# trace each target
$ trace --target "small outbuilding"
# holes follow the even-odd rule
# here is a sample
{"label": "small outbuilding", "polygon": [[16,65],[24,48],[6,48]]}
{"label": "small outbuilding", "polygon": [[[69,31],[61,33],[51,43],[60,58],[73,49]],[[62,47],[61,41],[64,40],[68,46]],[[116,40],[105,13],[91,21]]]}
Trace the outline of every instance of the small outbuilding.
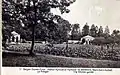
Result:
{"label": "small outbuilding", "polygon": [[91,44],[89,43],[95,39],[95,38],[89,35],[88,35],[86,36],[85,36],[81,38],[81,42],[83,42],[83,44]]}
{"label": "small outbuilding", "polygon": [[16,33],[18,32],[12,31],[11,34],[11,38],[10,39],[11,43],[14,43],[15,44],[20,42],[20,34]]}

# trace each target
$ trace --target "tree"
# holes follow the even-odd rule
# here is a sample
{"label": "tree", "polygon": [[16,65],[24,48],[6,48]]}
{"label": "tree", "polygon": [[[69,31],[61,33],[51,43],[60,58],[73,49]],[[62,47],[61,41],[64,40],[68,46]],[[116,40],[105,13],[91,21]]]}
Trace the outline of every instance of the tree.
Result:
{"label": "tree", "polygon": [[101,25],[98,31],[98,35],[100,38],[103,34],[103,27]]}
{"label": "tree", "polygon": [[96,36],[98,36],[98,33],[99,29],[97,25],[95,28],[96,29],[95,32]]}
{"label": "tree", "polygon": [[98,29],[96,25],[95,27],[94,23],[91,27],[90,31],[90,35],[94,37],[98,35],[97,34]]}
{"label": "tree", "polygon": [[74,31],[78,31],[79,27],[79,24],[73,24],[73,29]]}
{"label": "tree", "polygon": [[59,24],[59,30],[58,28],[59,32],[58,30],[59,33],[58,33],[60,37],[59,39],[65,41],[66,41],[66,49],[68,49],[68,40],[69,36],[68,33],[69,33],[71,29],[71,25],[68,21],[61,18],[61,20],[60,18],[58,22]]}
{"label": "tree", "polygon": [[113,36],[119,35],[120,31],[118,30],[113,30],[112,35]]}
{"label": "tree", "polygon": [[72,39],[78,39],[79,35],[79,27],[80,29],[79,24],[73,24],[73,27],[71,32],[72,36],[71,34]]}
{"label": "tree", "polygon": [[87,23],[86,23],[83,28],[82,31],[82,35],[84,36],[89,35],[89,27]]}
{"label": "tree", "polygon": [[113,30],[113,33],[111,35],[112,39],[113,37],[114,43],[120,44],[120,31],[118,30]]}
{"label": "tree", "polygon": [[110,34],[109,27],[107,26],[106,25],[104,33],[105,37],[108,37]]}
{"label": "tree", "polygon": [[[58,0],[60,1],[56,0],[22,0],[22,2],[16,2],[12,0],[9,1],[3,0],[4,7],[3,8],[3,14],[5,18],[3,19],[4,21],[2,22],[7,22],[9,25],[9,21],[11,22],[13,18],[14,21],[18,21],[19,23],[20,25],[20,23],[25,24],[22,26],[26,25],[25,26],[31,27],[30,28],[32,32],[32,42],[31,47],[30,54],[33,54],[34,43],[35,39],[35,29],[37,25],[40,25],[42,30],[42,28],[45,28],[46,30],[47,33],[49,31],[49,27],[54,27],[52,28],[56,27],[56,25],[54,21],[55,21],[60,18],[49,11],[53,8],[59,8],[59,9],[61,12],[61,14],[65,13],[69,13],[70,10],[65,7],[67,7],[74,2],[76,1],[74,0]],[[9,7],[5,7],[8,5]],[[42,25],[46,25],[45,27]],[[9,8],[10,6],[12,8]],[[6,11],[7,9],[7,13]]]}
{"label": "tree", "polygon": [[78,32],[78,36],[79,38],[77,39],[81,40],[82,34],[82,32],[79,26]]}

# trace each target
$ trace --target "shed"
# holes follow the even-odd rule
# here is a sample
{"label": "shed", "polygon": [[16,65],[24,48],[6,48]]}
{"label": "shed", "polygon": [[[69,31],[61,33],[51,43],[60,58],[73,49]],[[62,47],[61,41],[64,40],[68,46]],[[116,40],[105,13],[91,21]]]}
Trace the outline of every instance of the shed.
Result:
{"label": "shed", "polygon": [[85,40],[84,44],[91,44],[89,43],[95,39],[95,38],[89,35],[83,37],[82,36],[81,41],[84,39]]}
{"label": "shed", "polygon": [[11,43],[16,43],[20,42],[20,34],[16,33],[18,32],[12,31],[11,34],[12,35],[11,38]]}

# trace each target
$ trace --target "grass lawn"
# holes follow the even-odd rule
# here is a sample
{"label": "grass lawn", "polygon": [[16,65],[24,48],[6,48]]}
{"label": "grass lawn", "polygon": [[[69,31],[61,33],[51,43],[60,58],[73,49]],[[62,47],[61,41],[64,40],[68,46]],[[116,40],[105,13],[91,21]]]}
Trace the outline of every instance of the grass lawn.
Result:
{"label": "grass lawn", "polygon": [[104,60],[87,59],[83,58],[78,58],[66,57],[60,56],[48,55],[42,54],[35,56],[22,55],[18,54],[4,53],[3,52],[2,65],[5,67],[17,67],[15,66],[20,67],[77,67],[81,68],[79,67],[94,68],[120,68],[120,61]]}

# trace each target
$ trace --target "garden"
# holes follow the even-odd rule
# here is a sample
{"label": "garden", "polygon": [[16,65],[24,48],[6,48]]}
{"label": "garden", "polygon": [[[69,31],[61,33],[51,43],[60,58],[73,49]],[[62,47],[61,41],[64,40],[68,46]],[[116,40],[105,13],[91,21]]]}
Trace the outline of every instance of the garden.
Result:
{"label": "garden", "polygon": [[[102,50],[101,51],[101,46],[93,45],[86,45],[74,44],[70,44],[68,45],[68,49],[66,49],[66,44],[54,44],[54,46],[52,47],[49,46],[44,44],[36,43],[35,42],[34,51],[36,53],[48,55],[52,55],[61,56],[67,57],[80,58],[80,57],[85,58],[96,59],[101,60],[105,59],[106,60],[120,60],[118,56],[116,56],[120,54],[120,46],[115,46],[114,49],[110,48],[108,49],[105,47],[104,46]],[[22,44],[12,45],[8,45],[8,51],[21,52],[29,52],[30,48],[31,48],[31,44],[29,43],[20,43]]]}

